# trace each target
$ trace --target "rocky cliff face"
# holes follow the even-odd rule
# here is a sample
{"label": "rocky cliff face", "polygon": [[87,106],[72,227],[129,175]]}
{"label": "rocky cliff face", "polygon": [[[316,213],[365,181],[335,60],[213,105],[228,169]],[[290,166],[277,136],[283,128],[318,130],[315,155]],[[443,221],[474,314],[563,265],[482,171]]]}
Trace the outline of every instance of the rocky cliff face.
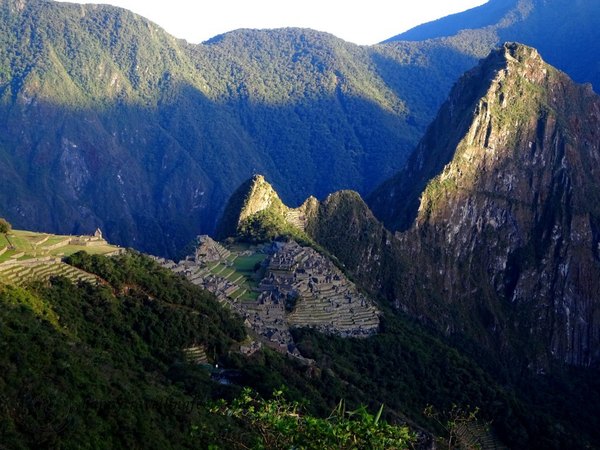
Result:
{"label": "rocky cliff face", "polygon": [[[542,368],[552,361],[587,366],[600,362],[599,312],[600,296],[599,222],[600,214],[600,98],[587,86],[575,85],[567,76],[546,64],[534,49],[516,44],[506,44],[458,83],[445,106],[422,142],[409,167],[379,192],[380,197],[387,188],[387,198],[403,215],[399,222],[415,219],[410,229],[396,235],[415,270],[407,270],[396,301],[397,305],[433,321],[449,332],[466,333],[504,353],[517,342],[531,368]],[[482,97],[464,95],[465,84],[476,78],[482,81],[477,89],[485,88]],[[414,202],[418,191],[421,195],[417,211]],[[419,183],[429,178],[424,191]],[[461,135],[451,155],[454,140]],[[444,130],[445,124],[456,125]]]}

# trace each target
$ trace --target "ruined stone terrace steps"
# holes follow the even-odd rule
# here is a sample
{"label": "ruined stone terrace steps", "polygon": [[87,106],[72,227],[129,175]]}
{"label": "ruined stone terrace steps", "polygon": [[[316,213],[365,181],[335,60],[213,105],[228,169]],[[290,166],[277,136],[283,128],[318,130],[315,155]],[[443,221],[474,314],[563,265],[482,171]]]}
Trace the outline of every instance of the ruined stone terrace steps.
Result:
{"label": "ruined stone terrace steps", "polygon": [[208,364],[208,358],[206,354],[205,348],[202,346],[195,346],[187,348],[182,350],[187,361],[194,364]]}
{"label": "ruined stone terrace steps", "polygon": [[290,316],[296,322],[300,322],[304,321],[311,322],[317,321],[344,320],[353,320],[357,323],[364,321],[377,320],[377,315],[375,311],[366,311],[359,313],[348,313],[344,314],[344,311],[332,312],[328,312],[306,309],[305,310],[292,313]]}
{"label": "ruined stone terrace steps", "polygon": [[316,325],[321,324],[326,325],[331,323],[352,326],[356,326],[361,325],[370,327],[371,326],[377,327],[379,322],[377,311],[372,307],[353,307],[351,312],[349,308],[337,308],[329,309],[319,308],[319,306],[310,304],[300,301],[297,305],[295,310],[289,317],[290,323]]}
{"label": "ruined stone terrace steps", "polygon": [[354,314],[350,315],[325,313],[325,314],[312,311],[308,311],[298,314],[294,313],[289,316],[289,321],[296,323],[311,323],[313,324],[319,322],[327,323],[332,321],[339,322],[360,324],[363,323],[378,323],[378,318],[377,314],[373,312],[362,315],[358,315]]}
{"label": "ruined stone terrace steps", "polygon": [[476,448],[484,450],[506,450],[506,447],[501,444],[494,436],[485,425],[478,423],[468,423],[464,424],[461,424],[457,427],[456,434],[458,442],[465,448]]}
{"label": "ruined stone terrace steps", "polygon": [[302,230],[306,229],[305,228],[305,218],[303,214],[299,211],[294,209],[290,210],[286,213],[286,221],[290,224]]}
{"label": "ruined stone terrace steps", "polygon": [[9,266],[0,266],[0,279],[12,284],[21,285],[26,282],[38,279],[43,280],[48,279],[53,276],[64,276],[74,281],[79,281],[84,280],[94,282],[98,279],[94,276],[62,262],[43,263],[28,265],[17,264]]}

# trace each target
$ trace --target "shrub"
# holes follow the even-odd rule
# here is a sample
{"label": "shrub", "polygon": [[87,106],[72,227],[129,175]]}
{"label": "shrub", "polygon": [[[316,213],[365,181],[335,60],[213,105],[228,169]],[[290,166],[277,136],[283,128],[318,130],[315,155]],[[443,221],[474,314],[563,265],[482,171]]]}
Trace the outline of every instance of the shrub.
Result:
{"label": "shrub", "polygon": [[[380,419],[383,405],[375,416],[368,413],[365,407],[361,407],[355,411],[346,411],[343,400],[327,419],[303,414],[298,404],[284,400],[281,391],[275,392],[273,400],[264,400],[253,394],[251,390],[245,389],[240,397],[230,405],[222,402],[212,410],[222,416],[237,418],[245,428],[252,430],[256,433],[256,440],[252,442],[253,448],[262,448],[285,449],[292,448],[315,449],[352,449],[357,448],[384,449],[408,449],[414,438],[408,427],[391,425]],[[241,436],[229,436],[225,439],[235,448],[247,448]]]}
{"label": "shrub", "polygon": [[12,229],[12,225],[6,220],[4,218],[0,218],[0,232],[1,234],[5,234],[9,233]]}

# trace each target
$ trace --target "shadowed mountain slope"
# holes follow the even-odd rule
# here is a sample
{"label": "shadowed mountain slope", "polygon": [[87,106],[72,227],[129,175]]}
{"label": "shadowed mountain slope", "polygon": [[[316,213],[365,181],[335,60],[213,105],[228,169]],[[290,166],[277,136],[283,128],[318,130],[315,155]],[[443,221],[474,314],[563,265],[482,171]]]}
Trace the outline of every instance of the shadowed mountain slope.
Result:
{"label": "shadowed mountain slope", "polygon": [[78,5],[39,0],[0,2],[0,170],[2,177],[0,207],[15,226],[69,233],[86,233],[100,226],[111,241],[159,254],[175,254],[200,232],[212,232],[228,197],[242,181],[258,171],[271,177],[286,201],[296,204],[311,194],[322,195],[348,186],[366,193],[401,167],[421,134],[455,76],[471,64],[469,57],[458,57],[454,75],[433,68],[431,73],[441,81],[425,91],[413,88],[426,82],[421,77],[431,64],[426,54],[414,61],[411,54],[419,45],[408,45],[405,52],[356,46],[324,33],[298,29],[261,31],[241,30],[217,37],[202,45],[191,45],[173,38],[156,25],[123,9],[106,6]]}
{"label": "shadowed mountain slope", "polygon": [[[468,35],[417,42],[395,42],[363,48],[326,34],[304,29],[240,30],[222,35],[196,46],[171,37],[155,24],[117,7],[57,3],[43,0],[3,0],[0,5],[0,209],[16,227],[70,234],[88,233],[100,226],[110,241],[156,254],[175,256],[199,233],[212,233],[229,197],[242,182],[257,172],[267,175],[287,204],[297,205],[310,195],[322,197],[338,189],[354,189],[364,196],[403,167],[457,77],[488,53],[498,39],[467,39]],[[594,37],[593,8],[587,16],[583,13],[563,22],[562,35],[577,27]],[[586,52],[572,53],[565,39],[566,50],[580,65],[591,68],[592,44]],[[542,5],[528,12],[528,19],[554,13]],[[541,26],[541,37],[557,32]],[[524,25],[523,34],[532,31]]]}

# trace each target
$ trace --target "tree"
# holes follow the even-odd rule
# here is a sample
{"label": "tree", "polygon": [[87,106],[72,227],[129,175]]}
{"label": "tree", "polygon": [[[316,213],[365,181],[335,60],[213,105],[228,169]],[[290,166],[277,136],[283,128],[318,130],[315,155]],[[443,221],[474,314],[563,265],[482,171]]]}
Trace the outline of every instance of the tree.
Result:
{"label": "tree", "polygon": [[12,225],[6,220],[4,218],[0,218],[0,234],[5,234],[9,233],[12,229]]}

